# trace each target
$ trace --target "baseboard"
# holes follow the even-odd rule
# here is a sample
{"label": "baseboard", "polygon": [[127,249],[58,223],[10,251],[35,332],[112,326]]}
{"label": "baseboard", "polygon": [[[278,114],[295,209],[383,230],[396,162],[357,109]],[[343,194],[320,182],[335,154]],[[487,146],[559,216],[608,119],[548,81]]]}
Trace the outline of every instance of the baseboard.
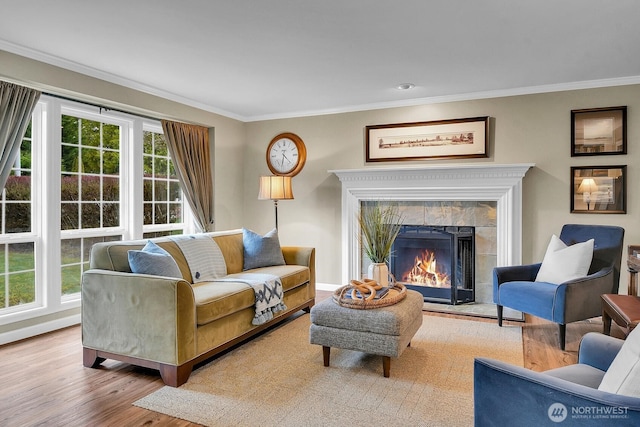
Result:
{"label": "baseboard", "polygon": [[29,338],[42,334],[50,332],[67,327],[80,324],[81,320],[81,314],[76,314],[74,315],[35,325],[14,330],[0,334],[0,345],[2,345]]}
{"label": "baseboard", "polygon": [[316,283],[316,290],[327,291],[334,291],[340,287],[340,285],[325,283]]}

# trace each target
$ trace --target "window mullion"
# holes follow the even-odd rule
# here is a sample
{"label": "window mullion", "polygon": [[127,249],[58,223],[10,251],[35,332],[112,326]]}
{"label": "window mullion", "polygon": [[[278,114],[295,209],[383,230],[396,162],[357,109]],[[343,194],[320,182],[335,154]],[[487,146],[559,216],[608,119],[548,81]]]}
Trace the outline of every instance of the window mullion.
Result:
{"label": "window mullion", "polygon": [[130,183],[123,187],[122,207],[123,217],[127,219],[129,235],[128,237],[134,239],[140,239],[143,237],[144,207],[143,180],[144,176],[143,169],[143,124],[142,120],[135,120],[126,136],[127,136],[126,148],[123,147],[122,154],[121,168],[128,174],[128,179],[121,181]]}
{"label": "window mullion", "polygon": [[42,192],[40,199],[43,203],[39,210],[42,214],[41,218],[43,243],[42,248],[42,257],[44,265],[40,270],[43,274],[42,281],[46,297],[46,306],[55,311],[61,304],[60,296],[61,292],[60,259],[60,229],[61,213],[60,209],[61,175],[60,165],[62,132],[60,122],[61,114],[61,105],[57,102],[49,102],[49,107],[45,138],[41,148],[41,165],[42,175],[39,181]]}

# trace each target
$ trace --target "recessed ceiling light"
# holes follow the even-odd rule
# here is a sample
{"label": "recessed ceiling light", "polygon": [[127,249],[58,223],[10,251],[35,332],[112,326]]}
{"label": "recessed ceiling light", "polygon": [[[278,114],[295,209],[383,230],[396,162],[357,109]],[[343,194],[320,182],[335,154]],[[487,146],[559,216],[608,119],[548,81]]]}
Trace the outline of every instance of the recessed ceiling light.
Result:
{"label": "recessed ceiling light", "polygon": [[407,90],[411,89],[415,87],[415,85],[411,83],[402,83],[395,87],[399,90]]}

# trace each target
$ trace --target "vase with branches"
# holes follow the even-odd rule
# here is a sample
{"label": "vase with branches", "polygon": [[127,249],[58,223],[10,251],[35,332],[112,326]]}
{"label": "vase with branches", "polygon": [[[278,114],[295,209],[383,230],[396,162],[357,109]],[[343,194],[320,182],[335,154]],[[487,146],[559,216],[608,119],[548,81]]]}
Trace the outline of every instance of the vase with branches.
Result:
{"label": "vase with branches", "polygon": [[369,278],[375,280],[383,286],[388,286],[388,263],[391,256],[391,251],[393,244],[399,233],[402,225],[403,220],[396,204],[375,202],[371,204],[363,204],[358,217],[358,221],[360,228],[360,233],[359,235],[364,254],[370,259],[372,263],[369,267],[368,274]]}

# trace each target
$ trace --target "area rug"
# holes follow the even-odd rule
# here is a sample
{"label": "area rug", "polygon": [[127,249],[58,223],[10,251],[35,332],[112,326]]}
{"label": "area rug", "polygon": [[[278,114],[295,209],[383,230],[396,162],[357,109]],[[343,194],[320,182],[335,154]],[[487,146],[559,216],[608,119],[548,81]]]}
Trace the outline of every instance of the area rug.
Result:
{"label": "area rug", "polygon": [[499,327],[494,323],[424,315],[424,323],[400,358],[392,358],[389,379],[382,376],[382,357],[347,350],[331,349],[331,367],[323,367],[322,347],[309,344],[309,315],[305,314],[235,349],[193,372],[188,382],[179,388],[165,387],[135,402],[137,406],[207,426],[473,426],[473,357],[490,357],[523,366],[523,358],[521,328],[514,326]]}

